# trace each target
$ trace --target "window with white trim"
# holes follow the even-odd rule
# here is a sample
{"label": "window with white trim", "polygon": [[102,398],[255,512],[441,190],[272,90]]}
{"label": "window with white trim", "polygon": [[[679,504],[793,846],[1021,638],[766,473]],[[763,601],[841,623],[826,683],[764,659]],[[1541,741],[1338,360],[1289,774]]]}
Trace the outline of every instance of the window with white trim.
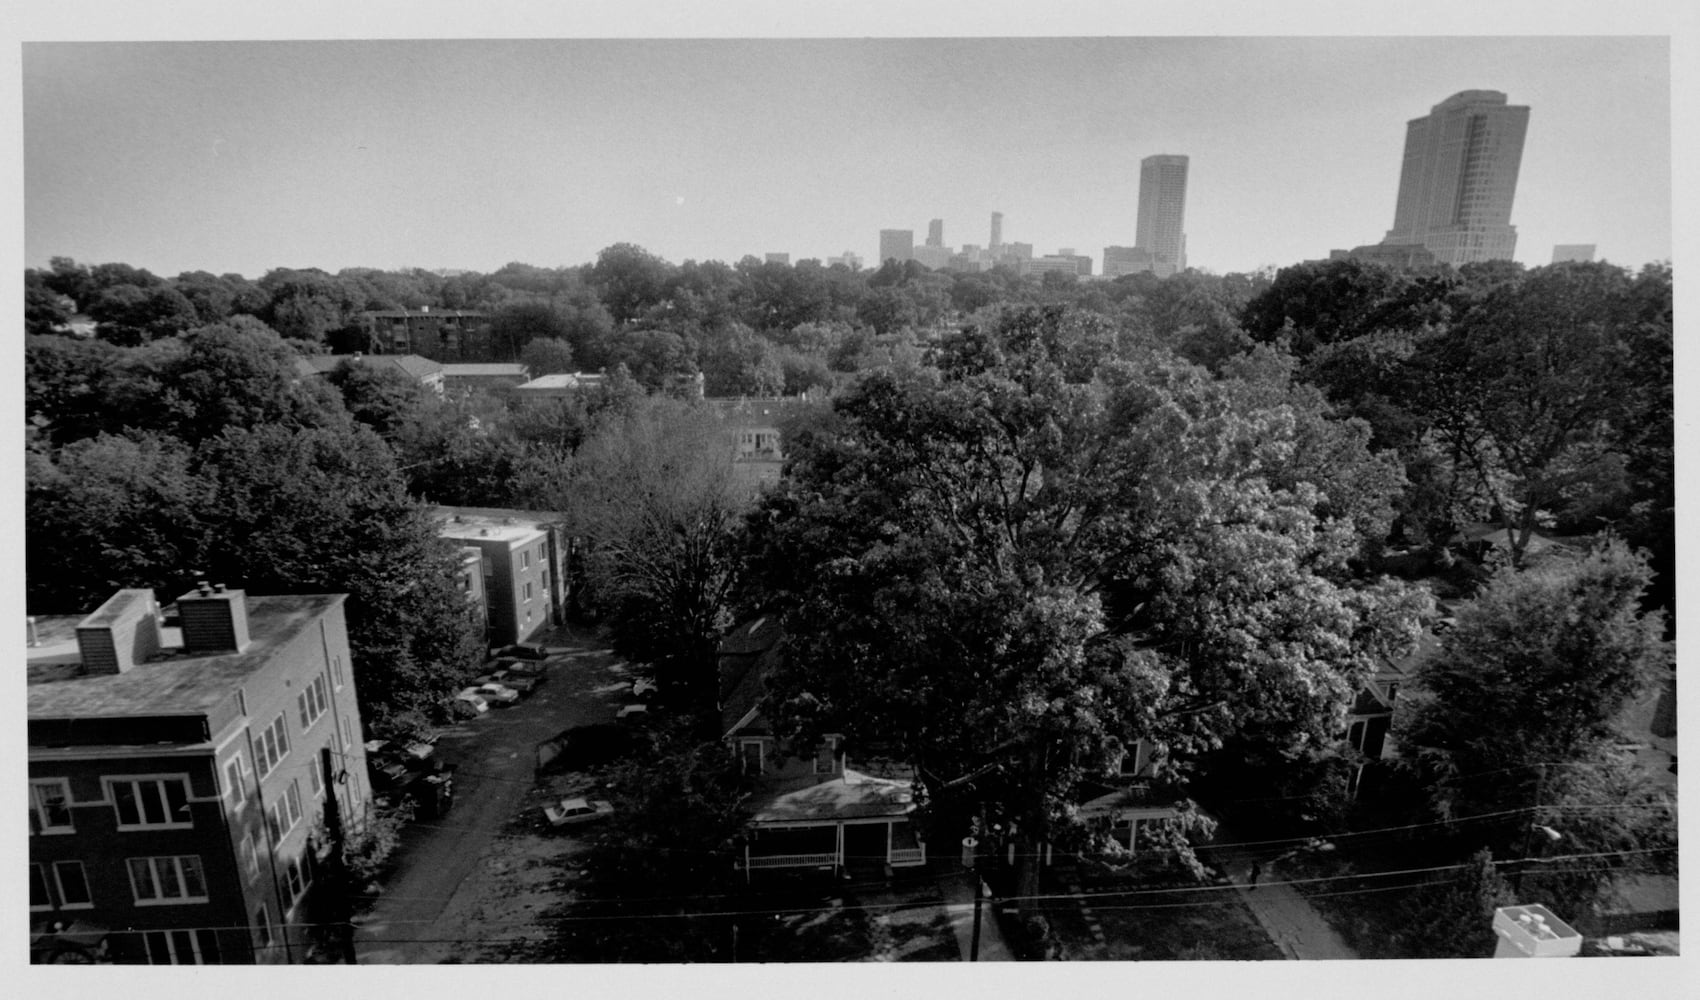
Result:
{"label": "window with white trim", "polygon": [[309,775],[312,794],[315,798],[322,798],[324,793],[325,780],[322,774],[320,754],[314,754],[310,756],[307,770]]}
{"label": "window with white trim", "polygon": [[254,944],[256,948],[269,948],[274,942],[273,930],[267,905],[263,901],[253,914],[253,932]]}
{"label": "window with white trim", "polygon": [[135,901],[137,906],[200,903],[208,901],[204,876],[198,855],[136,858],[128,859],[127,864]]}
{"label": "window with white trim", "polygon": [[333,655],[331,658],[331,666],[334,683],[335,688],[339,690],[344,687],[343,667],[340,659],[340,655]]}
{"label": "window with white trim", "polygon": [[759,740],[741,740],[740,749],[744,773],[757,774],[762,773],[764,761],[764,741]]}
{"label": "window with white trim", "polygon": [[87,909],[93,907],[92,898],[83,864],[79,861],[58,861],[53,863],[55,882],[59,891],[60,907],[66,909]]}
{"label": "window with white trim", "polygon": [[528,581],[523,584],[523,594],[525,602],[530,602],[533,597],[533,584]]}
{"label": "window with white trim", "polygon": [[289,752],[290,748],[286,728],[286,719],[284,713],[280,713],[273,722],[255,737],[255,766],[258,777],[263,780]]}
{"label": "window with white trim", "polygon": [[46,870],[44,865],[39,863],[30,863],[30,911],[50,910],[53,906],[46,879]]}
{"label": "window with white trim", "polygon": [[285,877],[288,890],[288,898],[292,904],[299,901],[311,884],[312,878],[311,867],[308,854],[304,852],[301,856],[290,860],[285,867]]}
{"label": "window with white trim", "polygon": [[284,793],[271,803],[267,811],[267,817],[274,843],[278,842],[292,830],[302,817],[302,809],[297,782],[292,780]]}
{"label": "window with white trim", "polygon": [[208,929],[178,930],[144,932],[143,937],[149,964],[160,965],[202,965],[219,964],[216,936],[214,931]]}
{"label": "window with white trim", "polygon": [[522,570],[530,569],[531,559],[529,550],[521,552],[522,559],[521,566]]}
{"label": "window with white trim", "polygon": [[120,830],[180,828],[193,826],[187,798],[189,793],[185,776],[162,776],[145,778],[105,779],[110,797],[114,804]]}
{"label": "window with white trim", "polygon": [[345,754],[350,754],[353,752],[354,744],[350,719],[345,715],[341,718],[342,736],[343,740],[342,749]]}
{"label": "window with white trim", "polygon": [[243,756],[238,752],[227,761],[225,766],[226,790],[231,799],[233,808],[239,811],[245,806],[248,796],[247,767]]}
{"label": "window with white trim", "polygon": [[329,692],[327,683],[323,674],[317,674],[296,699],[302,730],[305,734],[328,709],[329,701]]}
{"label": "window with white trim", "polygon": [[31,833],[74,833],[75,829],[70,810],[70,788],[67,780],[60,778],[30,779],[31,817]]}

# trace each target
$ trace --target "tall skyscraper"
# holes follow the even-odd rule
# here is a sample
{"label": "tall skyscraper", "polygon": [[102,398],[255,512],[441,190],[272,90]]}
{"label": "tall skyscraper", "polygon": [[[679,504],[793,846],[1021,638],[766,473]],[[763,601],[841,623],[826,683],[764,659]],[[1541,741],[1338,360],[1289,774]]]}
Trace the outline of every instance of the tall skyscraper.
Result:
{"label": "tall skyscraper", "polygon": [[1516,241],[1515,229],[1509,222],[1530,109],[1526,106],[1509,106],[1505,93],[1485,90],[1460,91],[1432,108],[1428,116],[1408,121],[1394,224],[1381,242],[1385,245],[1421,244],[1440,261],[1455,266],[1479,261],[1512,259]]}
{"label": "tall skyscraper", "polygon": [[885,261],[894,259],[901,263],[912,259],[914,244],[914,230],[880,230],[880,242],[879,261],[883,265]]}
{"label": "tall skyscraper", "polygon": [[989,250],[995,252],[1002,246],[1002,231],[1003,213],[994,211],[991,216],[990,241],[988,245]]}
{"label": "tall skyscraper", "polygon": [[1153,259],[1153,271],[1163,278],[1186,268],[1184,222],[1186,188],[1189,159],[1186,155],[1160,154],[1144,158],[1141,162],[1140,188],[1135,247],[1149,252]]}
{"label": "tall skyscraper", "polygon": [[943,247],[943,219],[932,219],[929,224],[929,230],[925,245],[929,247]]}

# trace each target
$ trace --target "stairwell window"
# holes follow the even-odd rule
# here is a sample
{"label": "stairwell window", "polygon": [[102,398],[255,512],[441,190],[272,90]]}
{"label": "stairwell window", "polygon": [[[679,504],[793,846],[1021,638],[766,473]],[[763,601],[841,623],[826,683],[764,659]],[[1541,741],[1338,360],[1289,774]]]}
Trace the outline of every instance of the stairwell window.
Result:
{"label": "stairwell window", "polygon": [[291,781],[285,793],[272,802],[267,811],[267,817],[274,845],[279,842],[301,821],[303,813],[297,782]]}
{"label": "stairwell window", "polygon": [[280,712],[273,723],[258,733],[255,740],[256,771],[260,779],[264,779],[289,752],[290,748],[286,727],[286,716]]}
{"label": "stairwell window", "polygon": [[186,775],[114,779],[104,779],[117,814],[119,831],[192,827],[193,823],[187,800],[188,792]]}
{"label": "stairwell window", "polygon": [[296,698],[302,731],[306,733],[327,710],[329,702],[329,691],[324,674],[318,674]]}

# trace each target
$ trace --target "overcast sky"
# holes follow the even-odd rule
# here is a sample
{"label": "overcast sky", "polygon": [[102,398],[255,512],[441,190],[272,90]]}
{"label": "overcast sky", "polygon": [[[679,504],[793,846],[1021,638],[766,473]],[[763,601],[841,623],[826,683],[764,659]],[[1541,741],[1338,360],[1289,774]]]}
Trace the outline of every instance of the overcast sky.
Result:
{"label": "overcast sky", "polygon": [[1221,272],[1285,265],[1379,239],[1391,224],[1406,122],[1460,89],[1493,89],[1532,109],[1513,214],[1521,262],[1546,264],[1555,243],[1597,243],[1601,257],[1630,266],[1671,257],[1670,43],[1661,37],[1094,37],[1064,38],[795,39],[26,43],[23,52],[25,265],[44,266],[50,256],[131,263],[168,276],[191,268],[256,276],[275,266],[493,269],[515,260],[543,266],[586,263],[612,242],[634,242],[673,262],[787,251],[793,260],[852,251],[874,260],[880,228],[913,228],[922,242],[929,218],[943,218],[947,244],[987,243],[990,212],[1004,212],[1004,239],[1100,257],[1105,245],[1134,243],[1139,159],[1162,152],[1191,157],[1186,223],[1190,264]]}

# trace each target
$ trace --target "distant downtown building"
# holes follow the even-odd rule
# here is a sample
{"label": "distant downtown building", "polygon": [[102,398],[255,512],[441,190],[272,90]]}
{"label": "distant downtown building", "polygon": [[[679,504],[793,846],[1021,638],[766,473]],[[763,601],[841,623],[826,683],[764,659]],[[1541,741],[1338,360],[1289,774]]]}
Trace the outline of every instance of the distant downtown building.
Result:
{"label": "distant downtown building", "polygon": [[1570,262],[1590,262],[1594,260],[1596,249],[1596,244],[1560,244],[1554,246],[1551,262],[1555,264]]}
{"label": "distant downtown building", "polygon": [[790,266],[790,254],[785,252],[770,252],[765,254],[764,258],[764,262],[768,264],[777,264],[785,266]]}
{"label": "distant downtown building", "polygon": [[882,265],[889,260],[905,262],[913,258],[914,240],[914,230],[885,229],[880,231],[879,249],[879,260]]}
{"label": "distant downtown building", "polygon": [[928,234],[925,245],[929,247],[943,247],[943,219],[934,219],[929,222]]}
{"label": "distant downtown building", "polygon": [[837,266],[843,266],[852,271],[860,270],[864,258],[850,250],[845,250],[841,255],[829,257],[826,262],[828,267]]}
{"label": "distant downtown building", "polygon": [[1456,266],[1472,262],[1512,259],[1517,235],[1509,222],[1530,110],[1527,106],[1510,106],[1504,93],[1486,90],[1460,91],[1434,107],[1429,115],[1408,122],[1394,224],[1382,241],[1382,245],[1423,245],[1441,262]]}
{"label": "distant downtown building", "polygon": [[1186,155],[1160,154],[1142,159],[1136,237],[1136,247],[1149,252],[1153,259],[1153,269],[1159,277],[1166,277],[1186,268],[1184,217],[1189,159]]}
{"label": "distant downtown building", "polygon": [[989,250],[995,254],[1002,246],[1002,235],[1003,213],[994,210],[991,214]]}

